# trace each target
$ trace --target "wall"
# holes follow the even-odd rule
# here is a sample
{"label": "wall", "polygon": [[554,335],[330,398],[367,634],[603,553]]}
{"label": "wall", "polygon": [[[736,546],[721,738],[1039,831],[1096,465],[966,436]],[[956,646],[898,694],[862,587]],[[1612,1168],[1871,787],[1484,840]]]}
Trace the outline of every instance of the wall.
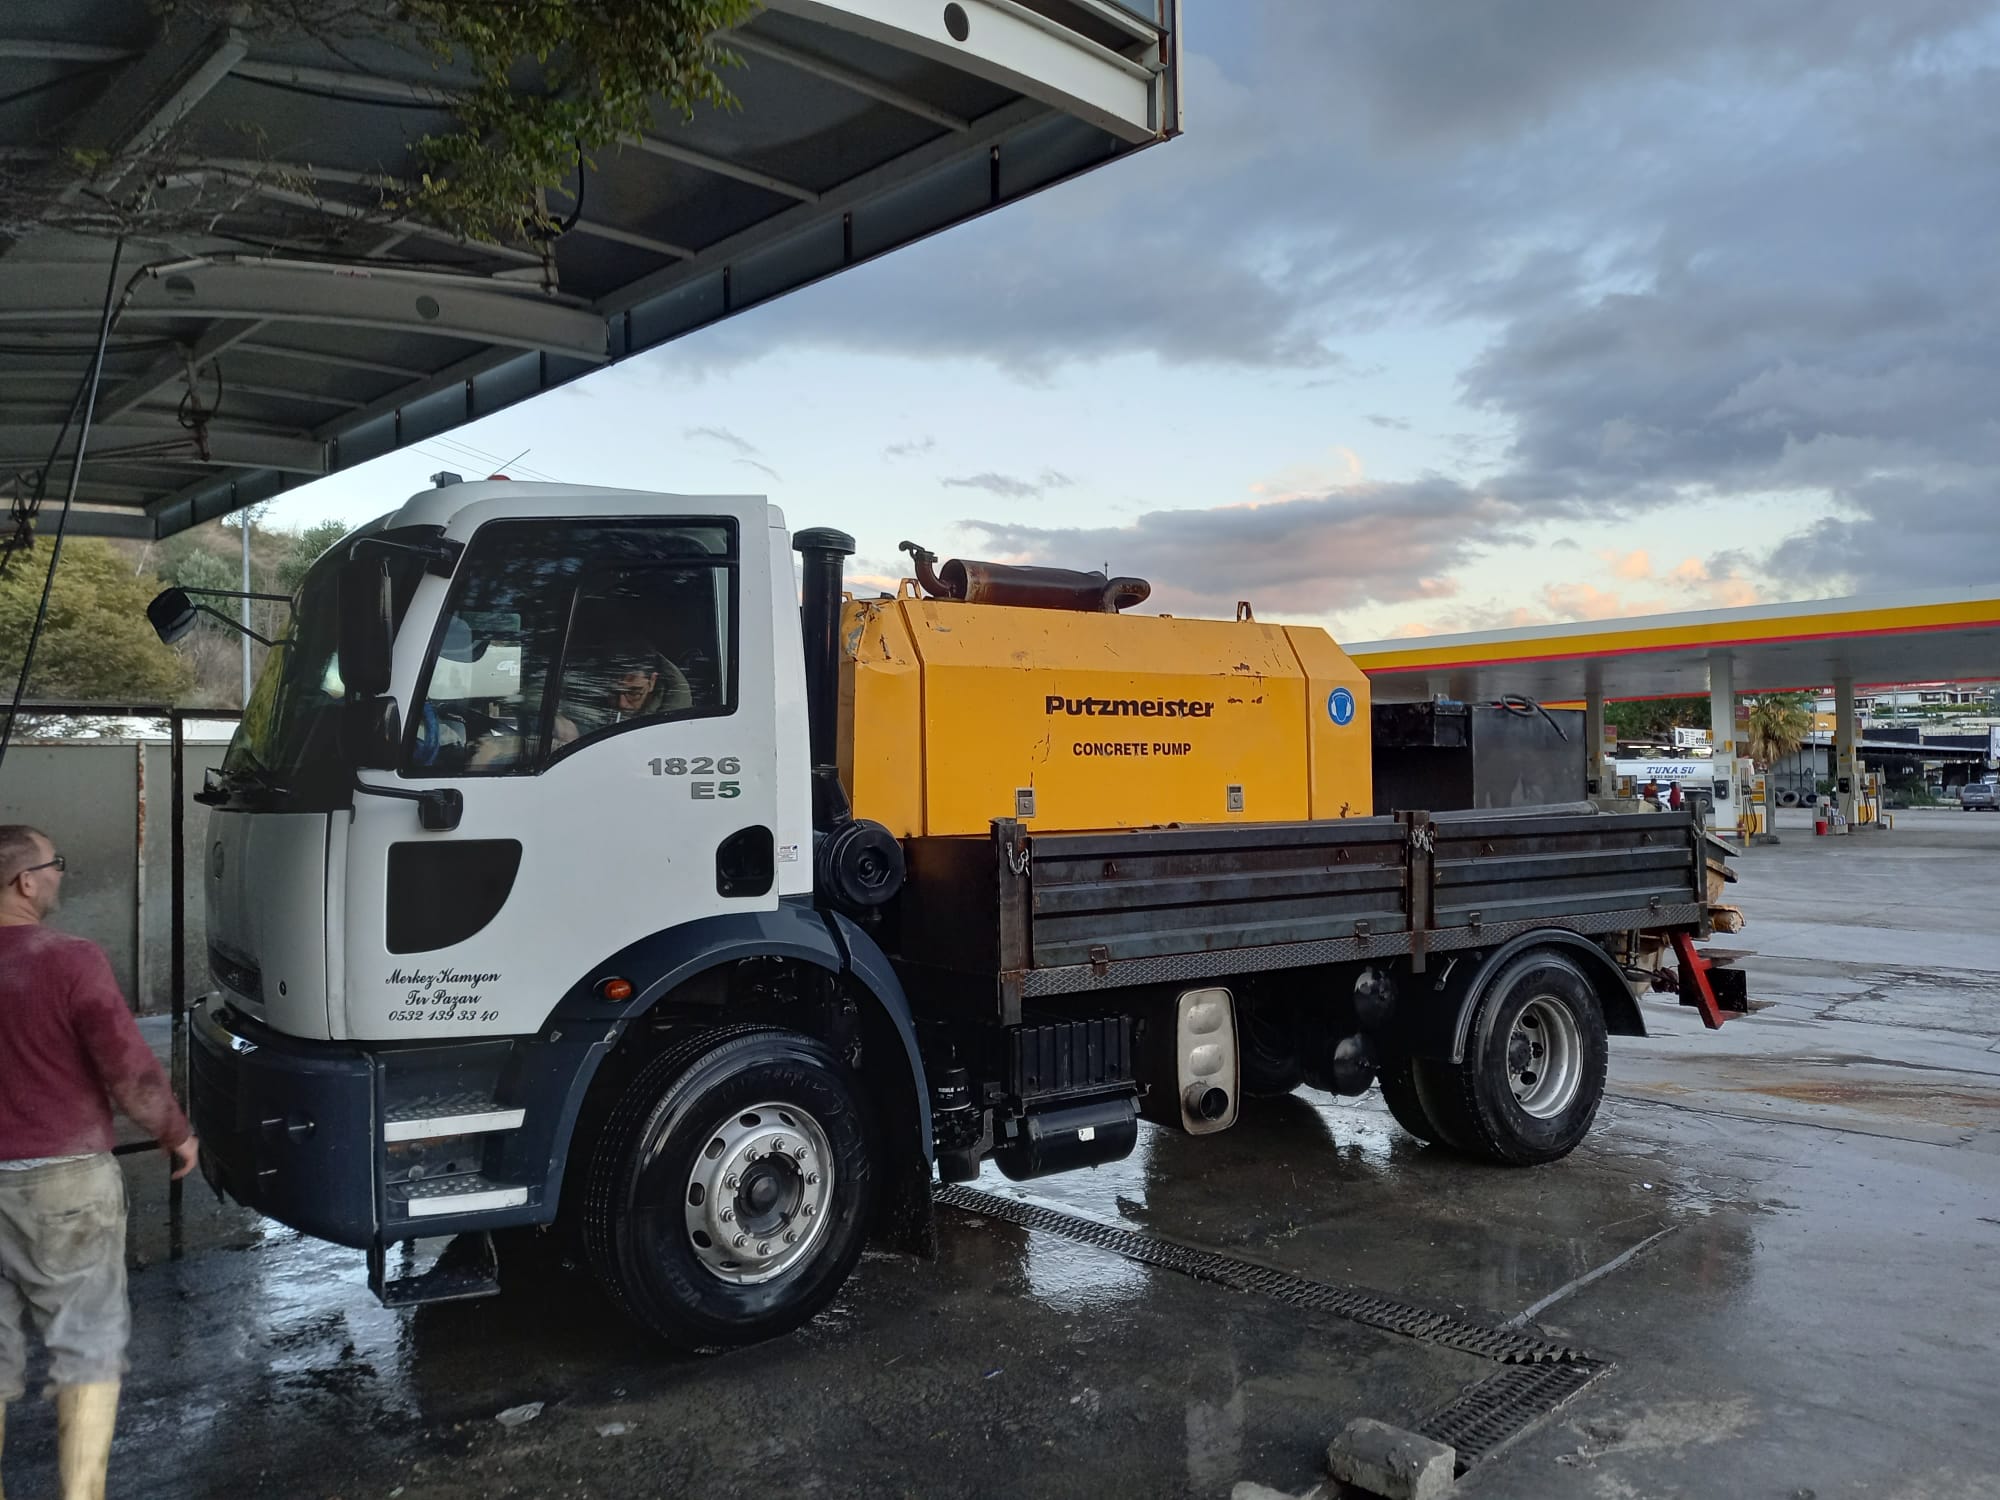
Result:
{"label": "wall", "polygon": [[[68,859],[63,904],[49,925],[94,940],[105,950],[128,1001],[141,1011],[167,1011],[171,1002],[171,745],[165,740],[95,739],[13,742],[0,769],[0,823],[27,822],[45,830]],[[182,958],[190,997],[207,988],[201,905],[201,876],[207,809],[189,797],[186,816],[186,876],[191,903]],[[224,745],[205,742],[186,745],[185,791],[199,791],[205,768],[220,764]],[[146,806],[143,840],[140,829],[141,795]]]}

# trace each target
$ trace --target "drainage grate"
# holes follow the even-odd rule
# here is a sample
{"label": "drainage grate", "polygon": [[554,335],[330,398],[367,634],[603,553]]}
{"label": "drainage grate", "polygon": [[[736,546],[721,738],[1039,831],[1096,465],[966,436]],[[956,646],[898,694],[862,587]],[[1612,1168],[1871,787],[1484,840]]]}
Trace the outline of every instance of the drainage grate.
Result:
{"label": "drainage grate", "polygon": [[1174,1271],[1234,1289],[1266,1295],[1296,1307],[1325,1312],[1384,1331],[1426,1341],[1510,1365],[1535,1366],[1579,1366],[1595,1372],[1601,1367],[1584,1352],[1519,1330],[1487,1328],[1448,1314],[1402,1303],[1373,1292],[1330,1285],[1234,1257],[1184,1246],[1141,1233],[1109,1226],[1043,1206],[955,1185],[938,1189],[934,1200],[941,1205],[1084,1243],[1140,1263]]}
{"label": "drainage grate", "polygon": [[1460,1397],[1417,1424],[1417,1431],[1456,1450],[1459,1473],[1498,1452],[1558,1409],[1613,1367],[1607,1363],[1585,1359],[1567,1363],[1511,1366],[1469,1388]]}

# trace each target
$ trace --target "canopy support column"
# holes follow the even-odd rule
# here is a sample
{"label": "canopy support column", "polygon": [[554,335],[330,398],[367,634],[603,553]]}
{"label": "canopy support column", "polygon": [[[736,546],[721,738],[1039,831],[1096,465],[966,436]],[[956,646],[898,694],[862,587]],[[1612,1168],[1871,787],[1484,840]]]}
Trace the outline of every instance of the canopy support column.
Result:
{"label": "canopy support column", "polygon": [[1859,736],[1857,730],[1854,683],[1851,673],[1835,677],[1834,777],[1837,806],[1849,829],[1855,827],[1861,770],[1858,750]]}
{"label": "canopy support column", "polygon": [[1710,696],[1711,737],[1714,815],[1710,822],[1718,829],[1736,825],[1739,832],[1747,836],[1747,827],[1744,823],[1741,789],[1737,785],[1737,752],[1735,734],[1735,699],[1732,658],[1727,652],[1717,651],[1710,654],[1708,669]]}
{"label": "canopy support column", "polygon": [[1606,753],[1606,712],[1605,695],[1601,681],[1593,680],[1587,688],[1585,734],[1586,745],[1585,770],[1587,794],[1593,797],[1608,797],[1614,793],[1613,765]]}

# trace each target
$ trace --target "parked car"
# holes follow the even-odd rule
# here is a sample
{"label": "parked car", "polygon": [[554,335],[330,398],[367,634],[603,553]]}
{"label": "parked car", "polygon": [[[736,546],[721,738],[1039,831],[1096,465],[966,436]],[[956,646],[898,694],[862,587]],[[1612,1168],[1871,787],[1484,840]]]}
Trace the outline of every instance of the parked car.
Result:
{"label": "parked car", "polygon": [[2000,811],[2000,787],[1992,778],[1968,783],[1959,788],[1960,808],[1965,811]]}

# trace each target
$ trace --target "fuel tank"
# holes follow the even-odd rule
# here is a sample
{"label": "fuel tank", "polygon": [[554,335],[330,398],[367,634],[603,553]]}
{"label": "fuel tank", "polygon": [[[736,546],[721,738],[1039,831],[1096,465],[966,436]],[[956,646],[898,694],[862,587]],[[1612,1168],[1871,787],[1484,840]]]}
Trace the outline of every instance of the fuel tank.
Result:
{"label": "fuel tank", "polygon": [[1221,621],[923,598],[907,587],[898,597],[849,602],[842,613],[839,766],[856,816],[881,822],[899,837],[986,834],[993,818],[1010,817],[1043,831],[1337,818],[1373,812],[1367,679],[1322,629],[1243,620]]}

